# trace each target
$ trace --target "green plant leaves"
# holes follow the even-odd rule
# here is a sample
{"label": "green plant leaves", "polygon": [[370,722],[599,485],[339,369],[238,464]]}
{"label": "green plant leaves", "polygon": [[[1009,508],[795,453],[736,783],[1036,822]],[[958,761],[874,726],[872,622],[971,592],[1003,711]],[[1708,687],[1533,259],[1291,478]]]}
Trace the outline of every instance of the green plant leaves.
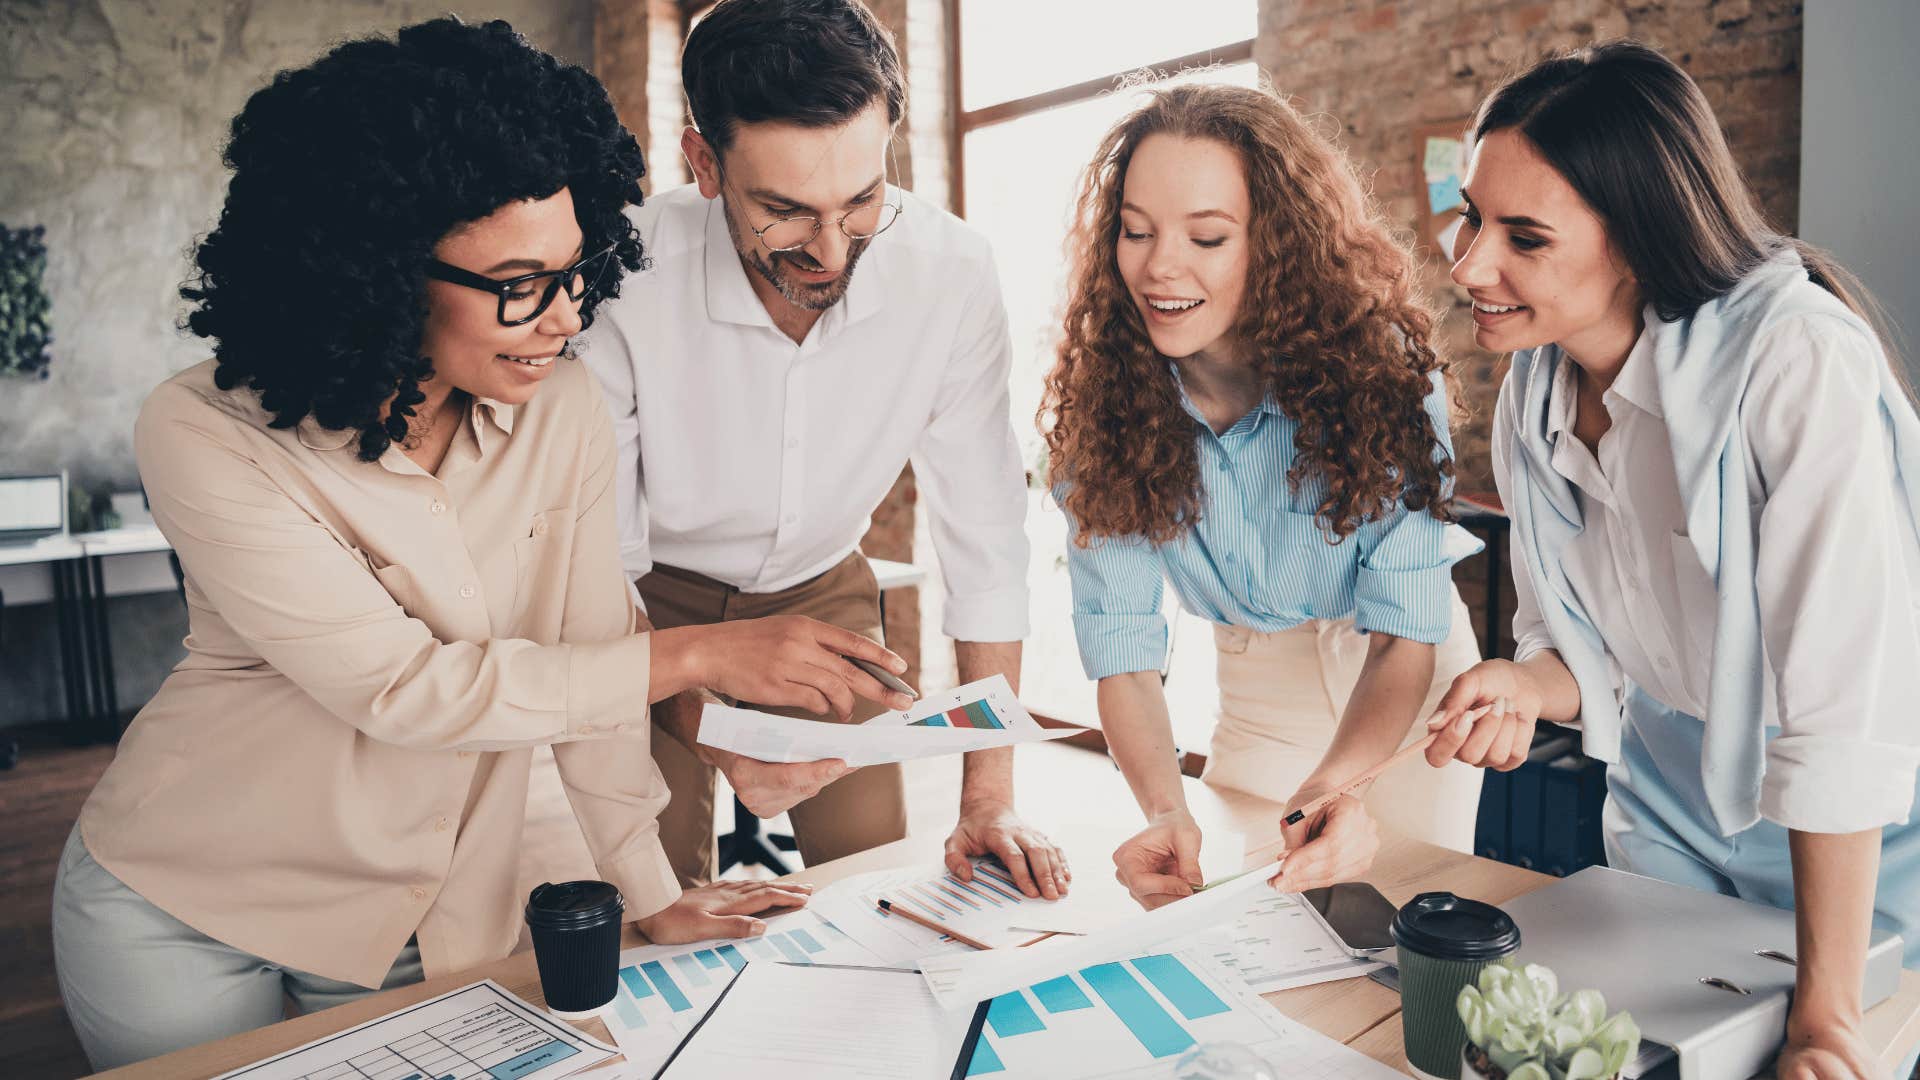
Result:
{"label": "green plant leaves", "polygon": [[1624,1012],[1608,1018],[1603,994],[1589,989],[1561,995],[1556,974],[1542,965],[1520,965],[1509,958],[1484,967],[1473,986],[1464,987],[1456,997],[1456,1009],[1473,1044],[1486,1052],[1489,1059],[1513,1080],[1605,1080],[1618,1074],[1622,1066],[1637,1052],[1641,1032],[1630,1016]]}
{"label": "green plant leaves", "polygon": [[51,330],[49,320],[50,305],[44,287],[46,256],[43,227],[12,229],[0,225],[0,375],[40,373],[43,377],[50,359]]}

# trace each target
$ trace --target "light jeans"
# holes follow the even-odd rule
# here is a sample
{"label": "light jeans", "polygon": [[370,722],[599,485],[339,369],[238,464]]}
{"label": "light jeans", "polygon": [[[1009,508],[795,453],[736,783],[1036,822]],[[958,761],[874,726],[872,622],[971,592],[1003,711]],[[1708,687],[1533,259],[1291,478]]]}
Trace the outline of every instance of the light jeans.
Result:
{"label": "light jeans", "polygon": [[[1313,620],[1269,634],[1237,626],[1215,625],[1220,706],[1203,781],[1285,802],[1315,768],[1331,742],[1365,661],[1368,641],[1351,619]],[[1456,761],[1436,770],[1418,756],[1379,776],[1362,800],[1377,823],[1395,833],[1465,853],[1472,852],[1483,771]],[[1467,609],[1452,588],[1452,631],[1436,648],[1434,676],[1422,707],[1412,716],[1402,746],[1426,735],[1424,722],[1457,676],[1481,660]]]}
{"label": "light jeans", "polygon": [[[53,895],[52,926],[57,976],[68,1016],[92,1067],[101,1071],[278,1022],[284,1015],[288,996],[303,1014],[352,1001],[378,991],[291,969],[216,941],[161,910],[96,863],[85,848],[76,825],[62,852]],[[417,946],[406,945],[379,990],[421,981],[422,967]]]}

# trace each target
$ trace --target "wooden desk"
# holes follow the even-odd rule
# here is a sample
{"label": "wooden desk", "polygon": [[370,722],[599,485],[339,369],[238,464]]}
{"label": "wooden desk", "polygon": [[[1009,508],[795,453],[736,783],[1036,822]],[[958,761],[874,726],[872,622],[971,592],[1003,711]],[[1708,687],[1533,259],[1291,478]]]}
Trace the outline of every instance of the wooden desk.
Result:
{"label": "wooden desk", "polygon": [[[197,1080],[245,1065],[480,979],[489,977],[536,1005],[543,1002],[533,955],[527,951],[501,961],[189,1049],[102,1074],[122,1080]],[[1398,995],[1363,977],[1269,994],[1265,998],[1294,1019],[1404,1072]],[[1444,889],[1498,904],[1554,880],[1544,875],[1396,837],[1385,842],[1369,880],[1398,905],[1421,892]],[[1248,837],[1247,865],[1276,853],[1279,805],[1188,782],[1193,812],[1212,836],[1231,829]],[[1118,822],[1133,822],[1138,812],[1105,797],[1087,811],[1127,816],[1044,823],[1076,860],[1075,888],[1115,888],[1104,849]],[[1906,972],[1900,994],[1867,1013],[1867,1037],[1889,1072],[1920,1038],[1920,973]],[[823,884],[857,873],[907,864],[939,865],[944,836],[922,834],[794,874],[793,879]],[[610,1043],[603,1024],[594,1019],[575,1026]],[[622,947],[645,943],[629,924]],[[1112,796],[1125,800],[1125,788],[1115,776]],[[1025,783],[1045,782],[1029,770]]]}

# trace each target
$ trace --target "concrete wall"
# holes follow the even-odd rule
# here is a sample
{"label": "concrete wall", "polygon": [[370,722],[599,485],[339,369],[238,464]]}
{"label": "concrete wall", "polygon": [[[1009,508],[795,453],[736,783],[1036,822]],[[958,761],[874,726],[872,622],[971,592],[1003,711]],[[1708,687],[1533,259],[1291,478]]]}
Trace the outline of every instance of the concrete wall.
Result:
{"label": "concrete wall", "polygon": [[[340,40],[393,29],[450,11],[471,19],[507,18],[537,44],[572,62],[592,62],[592,0],[0,0],[0,193],[0,224],[46,226],[54,345],[49,380],[0,379],[0,472],[67,468],[75,483],[93,490],[129,490],[137,484],[130,430],[140,404],[154,384],[207,356],[205,343],[174,329],[183,308],[175,292],[188,273],[191,247],[215,220],[227,183],[219,152],[234,112],[278,70],[306,63]],[[0,655],[0,724],[41,720],[59,713],[51,618],[40,606],[8,609]],[[178,656],[186,624],[176,599],[162,595],[117,600],[115,648],[123,679],[122,701],[143,701]]]}
{"label": "concrete wall", "polygon": [[1920,101],[1920,68],[1911,63],[1911,50],[1920,40],[1920,5],[1910,0],[1828,0],[1805,30],[1799,216],[1802,237],[1827,248],[1864,280],[1904,338],[1903,361],[1917,382],[1920,375],[1920,251],[1913,242],[1920,233],[1920,193],[1912,182],[1920,173],[1920,127],[1913,118],[1913,106]]}

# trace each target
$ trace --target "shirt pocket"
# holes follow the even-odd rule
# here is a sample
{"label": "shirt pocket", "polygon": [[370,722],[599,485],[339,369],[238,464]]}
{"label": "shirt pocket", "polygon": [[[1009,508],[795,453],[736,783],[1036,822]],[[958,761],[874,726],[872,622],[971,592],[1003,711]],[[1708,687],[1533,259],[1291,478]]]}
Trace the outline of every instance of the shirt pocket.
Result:
{"label": "shirt pocket", "polygon": [[[1311,618],[1339,618],[1351,613],[1356,551],[1350,537],[1330,544],[1315,514],[1274,507],[1255,520],[1260,529],[1251,556],[1249,604],[1258,614],[1295,621]],[[1233,577],[1225,573],[1231,592],[1241,592]]]}
{"label": "shirt pocket", "polygon": [[415,616],[414,607],[416,595],[416,582],[410,571],[400,563],[383,564],[363,550],[357,554],[382,587],[399,607],[410,616]]}
{"label": "shirt pocket", "polygon": [[571,506],[562,506],[538,512],[532,516],[523,532],[515,541],[515,580],[509,627],[511,633],[544,642],[557,642],[565,611],[567,594],[570,583],[569,565],[575,522]]}

